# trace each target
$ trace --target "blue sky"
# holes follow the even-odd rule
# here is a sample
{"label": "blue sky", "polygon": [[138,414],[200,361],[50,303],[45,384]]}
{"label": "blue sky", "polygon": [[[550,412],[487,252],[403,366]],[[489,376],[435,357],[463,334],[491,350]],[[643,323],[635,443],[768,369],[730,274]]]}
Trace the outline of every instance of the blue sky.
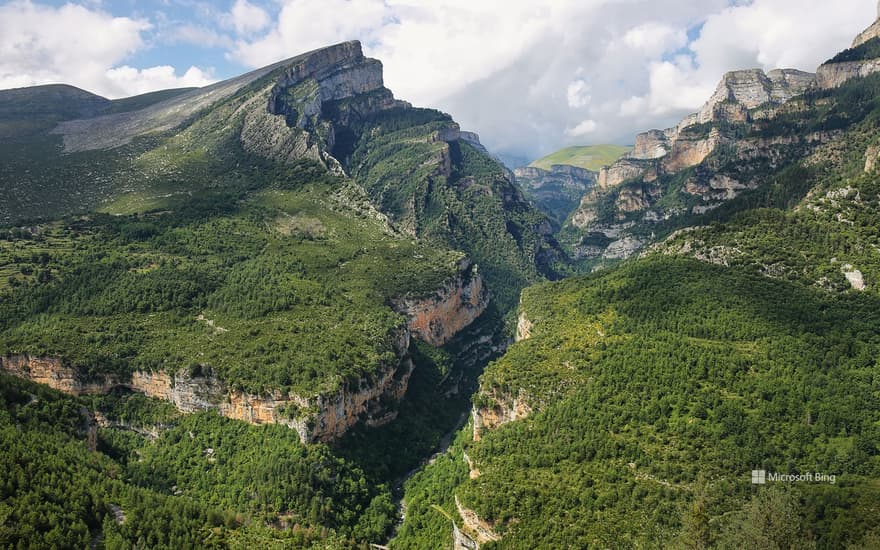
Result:
{"label": "blue sky", "polygon": [[400,99],[448,111],[466,128],[480,133],[487,147],[510,158],[529,160],[566,145],[611,142],[628,144],[639,131],[670,126],[702,105],[725,71],[747,68],[796,68],[810,71],[849,44],[854,36],[876,18],[876,0],[557,0],[541,3],[530,0],[185,0],[0,0],[0,89],[61,81],[113,98],[164,88],[203,85],[325,45],[360,38],[368,55],[384,61],[386,84]]}

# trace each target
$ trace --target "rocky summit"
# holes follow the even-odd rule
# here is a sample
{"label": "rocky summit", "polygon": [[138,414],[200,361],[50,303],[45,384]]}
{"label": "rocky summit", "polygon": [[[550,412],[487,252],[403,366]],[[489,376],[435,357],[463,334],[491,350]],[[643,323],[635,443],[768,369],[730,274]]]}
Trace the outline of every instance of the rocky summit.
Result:
{"label": "rocky summit", "polygon": [[778,69],[766,73],[759,69],[734,71],[724,75],[715,92],[698,112],[684,118],[677,126],[664,130],[653,130],[637,135],[634,149],[618,161],[600,171],[595,189],[585,194],[560,235],[565,245],[579,258],[608,259],[607,248],[613,246],[611,257],[629,257],[656,236],[658,227],[687,226],[694,217],[706,215],[747,192],[760,188],[763,184],[759,174],[751,173],[738,163],[755,162],[774,167],[808,157],[820,147],[836,138],[835,124],[819,124],[794,132],[785,130],[787,123],[796,119],[805,121],[816,115],[818,98],[854,79],[870,76],[880,69],[880,38],[864,35],[857,39],[853,48],[841,53],[819,67],[816,74],[789,69]]}

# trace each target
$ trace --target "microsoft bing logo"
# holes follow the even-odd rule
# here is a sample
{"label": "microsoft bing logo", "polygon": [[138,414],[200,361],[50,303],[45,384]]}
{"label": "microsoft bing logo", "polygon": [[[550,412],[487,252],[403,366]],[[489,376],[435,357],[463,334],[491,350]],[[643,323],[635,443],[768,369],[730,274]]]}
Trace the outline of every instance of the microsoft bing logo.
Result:
{"label": "microsoft bing logo", "polygon": [[766,484],[766,470],[752,470],[752,484],[762,484],[760,485]]}

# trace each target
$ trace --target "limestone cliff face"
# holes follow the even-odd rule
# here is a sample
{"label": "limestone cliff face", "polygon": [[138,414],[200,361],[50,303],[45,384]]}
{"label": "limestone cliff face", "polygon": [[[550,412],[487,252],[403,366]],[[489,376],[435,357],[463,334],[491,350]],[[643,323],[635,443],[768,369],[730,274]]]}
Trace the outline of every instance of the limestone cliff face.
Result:
{"label": "limestone cliff face", "polygon": [[434,346],[443,345],[482,314],[488,305],[490,296],[476,265],[465,259],[459,263],[457,276],[447,282],[444,286],[428,296],[404,297],[393,300],[392,305],[395,310],[407,317],[408,328],[414,337]]}
{"label": "limestone cliff face", "polygon": [[527,317],[525,312],[521,311],[518,320],[515,339],[515,341],[518,341],[530,339],[532,334],[533,324]]}
{"label": "limestone cliff face", "polygon": [[872,59],[868,60],[825,64],[820,67],[817,72],[817,81],[820,88],[827,89],[839,87],[847,81],[854,78],[865,77],[875,73],[880,72],[880,59]]}
{"label": "limestone cliff face", "polygon": [[[627,224],[662,221],[687,212],[684,208],[663,210],[654,207],[665,192],[663,184],[686,170],[696,169],[694,175],[687,178],[681,192],[704,201],[690,209],[694,213],[703,213],[718,207],[724,201],[733,199],[742,191],[753,187],[753,182],[740,182],[728,177],[715,177],[720,165],[718,152],[743,161],[760,159],[773,166],[776,150],[773,145],[756,149],[755,144],[741,139],[732,127],[749,127],[758,121],[772,118],[787,108],[788,102],[815,86],[817,77],[810,73],[789,69],[766,72],[758,69],[726,73],[714,93],[699,111],[684,118],[677,126],[664,130],[653,130],[637,135],[633,150],[613,164],[600,170],[595,190],[585,195],[569,220],[575,235],[587,236],[603,232],[611,240],[604,243],[573,241],[569,243],[576,257],[615,259],[628,258],[647,242],[644,237],[626,234]],[[600,217],[599,210],[606,209],[604,216]]]}
{"label": "limestone cliff face", "polygon": [[654,164],[650,162],[644,162],[639,159],[627,156],[619,160],[610,166],[601,169],[598,176],[597,183],[599,190],[604,191],[614,188],[618,186],[626,181],[638,178],[645,174]]}
{"label": "limestone cliff face", "polygon": [[173,373],[163,371],[146,372],[138,371],[125,378],[106,375],[90,377],[81,369],[66,363],[61,358],[20,355],[0,356],[0,370],[73,395],[100,394],[121,387],[172,403],[182,412],[215,411],[224,416],[254,424],[281,423],[297,431],[303,442],[328,441],[338,438],[358,422],[377,427],[395,418],[395,412],[387,404],[399,402],[405,394],[413,368],[408,352],[411,334],[435,346],[442,345],[475,320],[487,307],[490,297],[476,266],[466,259],[459,262],[457,275],[429,296],[400,298],[394,305],[408,317],[408,325],[395,330],[391,341],[397,359],[376,366],[374,373],[355,381],[346,381],[334,392],[310,395],[301,395],[276,391],[255,395],[230,387],[206,366],[192,374],[186,368]]}
{"label": "limestone cliff face", "polygon": [[0,357],[0,370],[17,377],[28,379],[34,382],[46,385],[54,389],[73,395],[87,395],[104,393],[114,385],[112,379],[104,377],[97,380],[85,380],[59,358],[51,357],[34,357],[26,355],[16,355],[12,356]]}
{"label": "limestone cliff face", "polygon": [[714,128],[705,136],[683,136],[676,140],[669,155],[663,159],[662,164],[663,170],[668,173],[674,173],[700,164],[723,143],[728,141],[719,130]]}
{"label": "limestone cliff face", "polygon": [[[462,526],[460,530],[454,525],[454,532],[458,530],[459,536],[462,540],[462,548],[479,549],[480,545],[501,540],[501,536],[497,534],[489,523],[482,519],[473,511],[464,507],[456,494],[454,498],[458,513],[462,520]],[[467,541],[471,541],[469,545]]]}
{"label": "limestone cliff face", "polygon": [[[868,28],[857,36],[852,43],[851,49],[836,57],[839,61],[832,60],[822,65],[817,72],[817,85],[823,89],[837,88],[850,79],[869,76],[880,71],[880,59],[868,56],[870,49],[865,45],[871,41],[880,38],[880,4],[878,4],[878,19]],[[853,56],[845,54],[858,54]]]}
{"label": "limestone cliff face", "polygon": [[391,91],[384,87],[381,61],[364,57],[360,42],[353,41],[340,44],[312,52],[295,59],[279,70],[273,83],[253,99],[247,107],[240,138],[242,146],[249,152],[284,163],[305,157],[320,162],[336,172],[343,173],[341,162],[332,156],[336,143],[336,127],[347,125],[353,117],[360,117],[399,106],[409,106],[404,102],[395,100]]}
{"label": "limestone cliff face", "polygon": [[385,409],[385,403],[399,401],[405,392],[414,365],[406,352],[409,345],[409,332],[401,329],[396,335],[394,345],[400,359],[394,364],[381,365],[377,373],[352,385],[344,384],[337,392],[325,395],[303,396],[275,391],[264,395],[254,395],[229,387],[211,373],[192,375],[185,371],[170,374],[164,371],[148,372],[134,372],[128,380],[107,376],[92,381],[58,358],[17,355],[0,358],[0,370],[73,395],[100,394],[121,387],[172,403],[180,410],[188,413],[213,410],[226,417],[256,424],[281,423],[297,431],[303,442],[329,441],[339,437],[360,420],[375,427],[393,418]]}
{"label": "limestone cliff face", "polygon": [[641,160],[651,160],[663,157],[668,153],[671,148],[671,143],[675,140],[676,129],[668,130],[653,130],[637,135],[634,147],[632,151],[626,155],[626,158]]}
{"label": "limestone cliff face", "polygon": [[854,40],[851,47],[856,48],[874,38],[880,38],[880,2],[878,2],[878,19],[867,29],[858,35]]}
{"label": "limestone cliff face", "polygon": [[705,123],[719,120],[740,121],[744,122],[750,120],[748,111],[769,103],[782,104],[794,97],[802,94],[815,84],[815,75],[792,69],[777,69],[765,74],[761,69],[752,69],[729,72],[725,74],[713,95],[698,113],[697,123]]}
{"label": "limestone cliff face", "polygon": [[494,388],[480,391],[483,396],[488,398],[492,405],[483,407],[474,407],[472,411],[473,423],[473,441],[479,441],[486,430],[493,430],[505,424],[525,418],[531,413],[532,409],[525,394],[521,391],[515,396],[502,394]]}

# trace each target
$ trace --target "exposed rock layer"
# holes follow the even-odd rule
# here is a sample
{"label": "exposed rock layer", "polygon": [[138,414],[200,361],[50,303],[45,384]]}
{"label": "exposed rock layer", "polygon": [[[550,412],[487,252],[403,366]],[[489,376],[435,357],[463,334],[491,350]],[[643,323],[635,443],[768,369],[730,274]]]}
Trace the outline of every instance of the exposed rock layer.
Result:
{"label": "exposed rock layer", "polygon": [[488,305],[490,296],[476,265],[471,264],[470,260],[463,260],[458,266],[459,274],[444,286],[428,296],[401,298],[393,301],[394,310],[407,316],[409,329],[414,336],[434,346],[439,346],[444,344],[483,313]]}
{"label": "exposed rock layer", "polygon": [[0,358],[0,370],[12,375],[27,379],[73,395],[102,394],[120,387],[173,403],[180,411],[188,413],[213,410],[226,417],[256,424],[280,423],[296,430],[304,443],[320,440],[328,441],[340,436],[361,419],[367,422],[385,414],[381,407],[384,400],[397,401],[403,397],[413,366],[405,351],[408,344],[408,333],[401,330],[395,345],[402,357],[398,364],[382,365],[378,373],[369,378],[360,379],[354,386],[346,384],[335,393],[308,397],[278,392],[262,395],[254,395],[229,387],[210,373],[203,375],[192,375],[183,370],[173,374],[164,371],[148,372],[135,371],[128,380],[110,376],[102,376],[95,380],[83,376],[79,370],[64,364],[60,358],[17,355]]}

